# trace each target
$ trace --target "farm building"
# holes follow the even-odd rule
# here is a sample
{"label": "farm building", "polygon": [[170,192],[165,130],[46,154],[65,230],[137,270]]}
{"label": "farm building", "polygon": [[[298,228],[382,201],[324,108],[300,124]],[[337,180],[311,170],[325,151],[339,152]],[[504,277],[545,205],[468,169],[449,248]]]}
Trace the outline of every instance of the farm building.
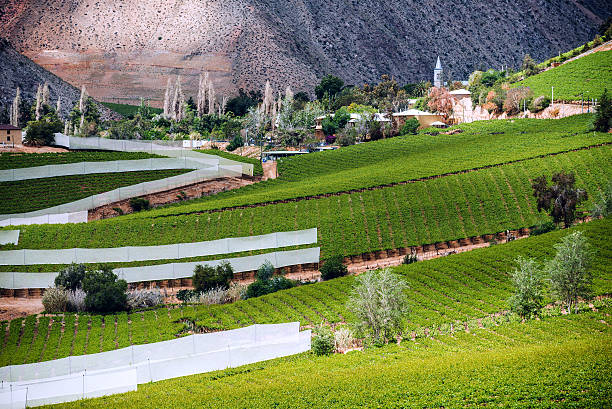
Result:
{"label": "farm building", "polygon": [[8,124],[0,124],[0,144],[5,145],[9,145],[13,146],[22,144],[22,132],[21,128]]}
{"label": "farm building", "polygon": [[394,130],[399,130],[405,123],[408,119],[415,118],[419,121],[421,128],[425,128],[431,126],[435,122],[443,122],[444,120],[442,116],[438,114],[422,111],[415,109],[410,109],[392,114],[392,118],[393,126]]}

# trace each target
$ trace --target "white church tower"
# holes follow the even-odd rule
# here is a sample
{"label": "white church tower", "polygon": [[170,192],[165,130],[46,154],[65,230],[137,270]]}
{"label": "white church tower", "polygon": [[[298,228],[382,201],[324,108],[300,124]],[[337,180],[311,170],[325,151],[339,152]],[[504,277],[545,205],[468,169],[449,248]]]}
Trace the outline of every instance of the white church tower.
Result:
{"label": "white church tower", "polygon": [[439,56],[438,56],[436,65],[434,71],[434,79],[433,83],[434,87],[440,88],[440,87],[444,86],[442,77],[443,71],[441,63]]}

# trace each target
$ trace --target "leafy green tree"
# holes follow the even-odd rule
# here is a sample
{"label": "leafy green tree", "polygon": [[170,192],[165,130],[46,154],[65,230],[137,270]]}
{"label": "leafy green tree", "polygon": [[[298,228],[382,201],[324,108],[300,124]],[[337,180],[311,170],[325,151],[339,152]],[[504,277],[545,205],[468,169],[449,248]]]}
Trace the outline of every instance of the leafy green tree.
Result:
{"label": "leafy green tree", "polygon": [[311,343],[311,347],[314,354],[319,356],[330,355],[334,352],[335,346],[335,339],[334,334],[330,328],[330,327],[323,323],[314,329]]}
{"label": "leafy green tree", "polygon": [[60,286],[73,291],[82,286],[82,282],[85,276],[86,268],[85,264],[78,264],[72,263],[72,264],[60,271],[54,282],[57,287],[61,287]]}
{"label": "leafy green tree", "polygon": [[576,218],[576,211],[577,205],[587,199],[588,196],[585,190],[575,188],[575,175],[572,173],[566,173],[562,171],[553,175],[552,180],[552,185],[548,187],[548,182],[546,176],[542,176],[535,178],[532,184],[535,199],[536,197],[538,211],[545,210],[549,212],[555,223],[564,222],[565,229],[570,227]]}
{"label": "leafy green tree", "polygon": [[591,216],[595,218],[606,217],[612,214],[612,179],[608,184],[607,188],[605,192],[600,192],[599,198],[595,202],[592,208],[591,212]]}
{"label": "leafy green tree", "polygon": [[335,123],[334,119],[328,116],[322,120],[322,130],[325,136],[333,135],[338,131],[338,127],[336,121]]}
{"label": "leafy green tree", "polygon": [[400,130],[400,135],[416,134],[420,124],[417,118],[409,118],[404,124]]}
{"label": "leafy green tree", "polygon": [[610,97],[606,88],[598,101],[598,105],[593,124],[595,130],[601,132],[608,132],[612,126],[612,101]]}
{"label": "leafy green tree", "polygon": [[533,59],[529,54],[525,54],[524,58],[520,69],[524,71],[526,76],[531,76],[537,74],[539,71],[536,66],[536,62]]}
{"label": "leafy green tree", "polygon": [[194,269],[194,274],[192,278],[195,290],[199,292],[207,291],[216,288],[228,289],[233,277],[233,268],[229,262],[224,262],[216,267],[213,267],[209,265],[196,265]]}
{"label": "leafy green tree", "polygon": [[586,298],[591,295],[592,275],[589,269],[589,265],[593,254],[587,239],[581,231],[577,231],[564,237],[555,247],[557,252],[554,258],[547,263],[546,268],[551,284],[551,290],[567,307],[570,314],[573,306],[577,313],[577,305],[579,298]]}
{"label": "leafy green tree", "polygon": [[343,106],[343,107],[340,108],[335,112],[333,120],[336,124],[337,130],[339,130],[343,129],[351,118],[350,114],[347,109],[347,108]]}
{"label": "leafy green tree", "polygon": [[232,139],[230,143],[227,147],[227,151],[233,151],[239,148],[240,147],[244,146],[244,141],[242,137],[238,134],[236,134]]}
{"label": "leafy green tree", "polygon": [[521,318],[529,318],[533,316],[537,316],[543,305],[544,296],[543,289],[543,275],[538,266],[536,260],[520,257],[516,260],[520,268],[514,270],[511,279],[516,291],[509,300],[512,311],[516,312]]}
{"label": "leafy green tree", "polygon": [[315,94],[318,100],[323,99],[325,95],[333,99],[342,89],[344,85],[344,81],[336,76],[330,74],[323,77],[319,85],[315,86]]}
{"label": "leafy green tree", "polygon": [[270,280],[274,274],[275,268],[270,261],[266,260],[258,269],[256,274],[256,278],[257,280],[266,281]]}
{"label": "leafy green tree", "polygon": [[55,140],[54,133],[62,132],[64,128],[63,124],[55,112],[56,111],[51,111],[37,121],[30,121],[28,124],[23,142],[27,145],[33,145],[37,146],[50,145],[54,144]]}
{"label": "leafy green tree", "polygon": [[97,270],[87,270],[82,282],[82,288],[86,294],[85,301],[86,309],[91,312],[107,313],[127,310],[127,282],[124,280],[119,280],[116,274],[114,274],[111,267],[107,265],[103,265]]}
{"label": "leafy green tree", "polygon": [[357,321],[356,326],[359,331],[364,332],[376,343],[381,344],[387,342],[399,333],[402,327],[402,322],[409,309],[407,297],[405,291],[408,287],[407,283],[398,275],[394,273],[389,269],[384,269],[363,274],[357,277],[352,293],[347,304],[348,309],[355,315]]}
{"label": "leafy green tree", "polygon": [[242,88],[238,90],[239,94],[236,97],[229,99],[226,106],[226,111],[231,112],[236,116],[244,116],[248,112],[249,108],[257,106],[263,99],[262,91],[246,91]]}

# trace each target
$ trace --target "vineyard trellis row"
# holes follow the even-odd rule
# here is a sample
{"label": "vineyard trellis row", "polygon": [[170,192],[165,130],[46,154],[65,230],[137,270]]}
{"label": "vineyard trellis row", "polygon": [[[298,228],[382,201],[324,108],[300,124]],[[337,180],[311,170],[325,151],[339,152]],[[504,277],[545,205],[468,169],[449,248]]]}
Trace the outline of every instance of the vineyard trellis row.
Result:
{"label": "vineyard trellis row", "polygon": [[[303,286],[231,304],[207,306],[190,305],[176,308],[162,308],[150,311],[109,315],[103,317],[71,314],[21,318],[2,323],[0,335],[0,366],[42,361],[74,355],[110,350],[131,345],[175,338],[184,329],[183,320],[189,320],[207,331],[239,328],[254,323],[260,324],[299,321],[302,326],[312,326],[324,321],[332,323],[349,322],[354,318],[345,305],[355,279],[350,276],[325,282]],[[554,255],[553,245],[569,231],[555,231],[544,235],[524,239],[506,244],[395,268],[408,282],[409,288],[407,292],[411,308],[404,332],[408,334],[421,328],[432,328],[484,317],[507,309],[506,301],[512,290],[509,274],[518,255],[536,258],[541,261]],[[605,219],[591,222],[574,228],[583,231],[598,252],[593,267],[595,294],[609,294],[612,290],[610,275],[612,247],[608,239],[612,226],[612,220]]]}

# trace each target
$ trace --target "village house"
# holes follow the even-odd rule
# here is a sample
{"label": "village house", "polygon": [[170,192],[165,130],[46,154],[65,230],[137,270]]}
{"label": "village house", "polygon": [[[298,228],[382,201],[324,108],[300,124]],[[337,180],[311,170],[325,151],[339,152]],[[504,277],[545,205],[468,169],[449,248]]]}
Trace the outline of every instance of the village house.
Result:
{"label": "village house", "polygon": [[[325,115],[315,118],[315,124],[314,128],[315,130],[315,137],[321,140],[325,138],[323,131],[322,122],[325,118],[329,117],[334,118],[334,114],[328,114],[330,115]],[[356,113],[350,113],[350,119],[347,124],[347,126],[352,127],[357,126],[355,125],[363,119],[362,114]],[[375,113],[373,119],[375,121],[383,123],[391,123],[391,120],[383,113]]]}
{"label": "village house", "polygon": [[398,132],[408,119],[415,118],[419,121],[420,128],[426,128],[432,126],[436,122],[444,122],[444,119],[441,115],[415,109],[410,109],[403,111],[392,114],[393,126],[394,131]]}
{"label": "village house", "polygon": [[22,145],[22,132],[21,128],[8,124],[0,124],[0,145],[8,146]]}

